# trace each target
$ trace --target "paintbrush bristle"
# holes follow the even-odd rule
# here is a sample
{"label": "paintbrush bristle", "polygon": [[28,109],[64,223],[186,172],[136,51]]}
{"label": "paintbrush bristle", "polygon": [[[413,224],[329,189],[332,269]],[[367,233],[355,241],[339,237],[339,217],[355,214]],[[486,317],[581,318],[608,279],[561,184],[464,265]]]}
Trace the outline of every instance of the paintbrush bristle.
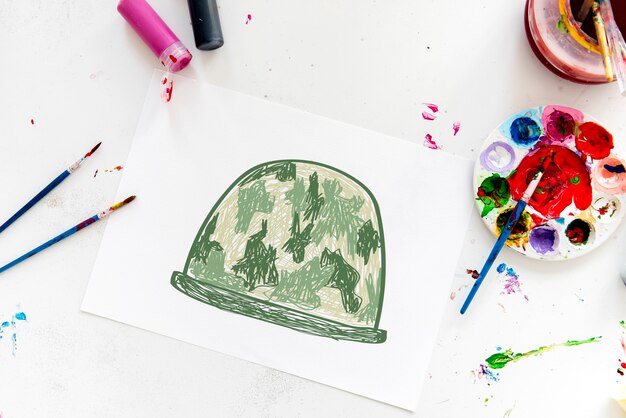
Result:
{"label": "paintbrush bristle", "polygon": [[84,158],[88,158],[90,156],[101,146],[102,142],[100,142],[96,145],[86,154]]}
{"label": "paintbrush bristle", "polygon": [[120,208],[133,201],[136,197],[135,195],[132,195],[122,201],[115,204],[111,206],[109,210],[112,211],[116,210]]}

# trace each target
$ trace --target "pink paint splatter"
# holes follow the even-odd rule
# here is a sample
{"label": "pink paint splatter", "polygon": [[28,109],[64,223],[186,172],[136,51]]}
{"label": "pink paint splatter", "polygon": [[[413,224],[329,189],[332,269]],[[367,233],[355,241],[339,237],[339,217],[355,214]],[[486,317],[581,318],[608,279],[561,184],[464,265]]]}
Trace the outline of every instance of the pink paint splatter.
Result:
{"label": "pink paint splatter", "polygon": [[172,97],[173,89],[173,85],[174,81],[172,80],[169,81],[169,85],[167,84],[168,82],[168,78],[169,77],[165,76],[162,81],[162,85],[166,86],[162,92],[161,96],[164,102],[170,102]]}
{"label": "pink paint splatter", "polygon": [[452,129],[453,127],[453,136],[456,136],[460,129],[461,125],[462,124],[458,121],[455,121],[453,124]]}
{"label": "pink paint splatter", "polygon": [[[504,286],[503,290],[500,294],[505,294],[522,293],[519,278],[519,276],[512,267],[507,267],[506,263],[501,263],[497,268],[497,272],[500,273],[500,278],[504,279]],[[523,294],[524,298],[528,301],[529,299],[527,295]]]}
{"label": "pink paint splatter", "polygon": [[123,170],[123,166],[119,165],[111,169],[106,169],[105,172],[112,172],[119,171]]}
{"label": "pink paint splatter", "polygon": [[251,14],[247,14],[247,19],[245,23],[246,25],[250,23],[249,22],[252,20],[252,16]]}
{"label": "pink paint splatter", "polygon": [[435,150],[437,149],[441,149],[442,147],[435,142],[432,138],[432,135],[428,134],[425,135],[425,141],[424,139],[423,145],[428,148]]}
{"label": "pink paint splatter", "polygon": [[438,105],[430,103],[422,103],[426,106],[434,113],[438,112],[439,108]]}
{"label": "pink paint splatter", "polygon": [[436,116],[428,112],[422,112],[422,115],[423,119],[428,120],[435,120],[436,118]]}

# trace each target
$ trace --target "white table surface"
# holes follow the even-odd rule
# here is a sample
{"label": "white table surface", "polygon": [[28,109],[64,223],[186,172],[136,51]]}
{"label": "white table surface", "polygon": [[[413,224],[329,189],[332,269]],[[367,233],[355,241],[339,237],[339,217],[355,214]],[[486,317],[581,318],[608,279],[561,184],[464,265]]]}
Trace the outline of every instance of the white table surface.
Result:
{"label": "white table surface", "polygon": [[[554,103],[578,107],[595,116],[611,129],[623,147],[626,134],[626,99],[620,98],[614,86],[582,86],[563,81],[545,70],[529,50],[523,30],[523,0],[491,2],[377,0],[253,1],[219,2],[226,46],[214,52],[195,51],[186,1],[152,0],[153,5],[195,55],[190,67],[180,74],[416,142],[429,131],[446,150],[472,159],[485,136],[510,114],[529,106]],[[0,339],[0,412],[3,418],[50,417],[405,417],[409,412],[240,360],[78,311],[105,226],[103,221],[0,276],[0,322],[23,310],[29,321],[17,323],[17,351],[13,357],[10,340]],[[122,172],[104,173],[126,159],[150,76],[158,61],[114,9],[117,2],[109,0],[1,0],[0,5],[0,43],[3,63],[0,75],[0,218],[4,218],[100,139],[104,143],[94,158],[1,236],[0,253],[5,262],[111,203]],[[517,270],[527,301],[519,294],[505,295],[496,273],[485,283],[468,316],[457,313],[471,280],[463,269],[480,267],[493,241],[474,212],[453,289],[462,288],[446,312],[416,417],[435,417],[620,417],[621,413],[608,394],[622,380],[616,372],[621,352],[619,320],[626,319],[626,291],[616,271],[626,252],[626,231],[623,227],[595,253],[564,263],[535,262],[506,249],[500,259]],[[524,352],[542,345],[602,335],[602,342],[558,350],[505,367],[496,383],[474,378],[471,373],[498,346]],[[422,102],[435,102],[441,106],[440,117],[431,123],[421,120]],[[462,121],[460,134],[452,138],[451,122]],[[469,179],[458,187],[471,187]]]}

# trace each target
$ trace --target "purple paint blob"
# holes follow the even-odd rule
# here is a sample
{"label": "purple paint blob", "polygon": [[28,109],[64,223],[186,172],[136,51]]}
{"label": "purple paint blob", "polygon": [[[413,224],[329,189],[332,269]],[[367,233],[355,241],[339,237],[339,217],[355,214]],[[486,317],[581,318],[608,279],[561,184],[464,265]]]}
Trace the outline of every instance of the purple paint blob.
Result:
{"label": "purple paint blob", "polygon": [[529,238],[529,242],[531,246],[538,254],[545,255],[555,252],[559,243],[557,231],[552,227],[548,225],[540,225],[531,230]]}
{"label": "purple paint blob", "polygon": [[488,146],[479,156],[481,164],[485,169],[493,172],[502,173],[508,172],[513,168],[515,161],[515,152],[510,144],[500,141],[496,141]]}

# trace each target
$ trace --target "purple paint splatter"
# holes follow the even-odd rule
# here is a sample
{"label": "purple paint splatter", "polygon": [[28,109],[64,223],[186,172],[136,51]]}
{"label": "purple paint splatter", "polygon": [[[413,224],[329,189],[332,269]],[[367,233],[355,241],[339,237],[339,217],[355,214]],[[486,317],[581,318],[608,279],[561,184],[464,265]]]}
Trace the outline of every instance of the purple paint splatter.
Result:
{"label": "purple paint splatter", "polygon": [[436,118],[436,116],[428,112],[423,111],[422,114],[423,119],[428,120],[435,120]]}
{"label": "purple paint splatter", "polygon": [[433,140],[432,135],[428,134],[425,135],[425,141],[424,139],[423,145],[427,147],[428,148],[436,150],[437,149],[441,149],[441,146],[439,145]]}
{"label": "purple paint splatter", "polygon": [[494,373],[488,366],[484,364],[480,364],[477,370],[472,371],[472,373],[476,379],[485,379],[489,385],[493,382],[497,382],[500,380],[499,373]]}
{"label": "purple paint splatter", "polygon": [[438,112],[439,108],[438,105],[431,103],[422,103],[427,107],[434,113]]}
{"label": "purple paint splatter", "polygon": [[[521,293],[521,287],[518,275],[513,268],[507,266],[505,263],[501,263],[497,268],[497,272],[500,273],[500,278],[504,279],[504,288],[501,294],[506,294]],[[528,301],[529,299],[527,295],[523,294],[524,298]]]}
{"label": "purple paint splatter", "polygon": [[462,124],[458,121],[454,121],[456,122],[453,122],[453,127],[452,125],[453,132],[453,136],[456,136],[460,129],[461,125]]}

